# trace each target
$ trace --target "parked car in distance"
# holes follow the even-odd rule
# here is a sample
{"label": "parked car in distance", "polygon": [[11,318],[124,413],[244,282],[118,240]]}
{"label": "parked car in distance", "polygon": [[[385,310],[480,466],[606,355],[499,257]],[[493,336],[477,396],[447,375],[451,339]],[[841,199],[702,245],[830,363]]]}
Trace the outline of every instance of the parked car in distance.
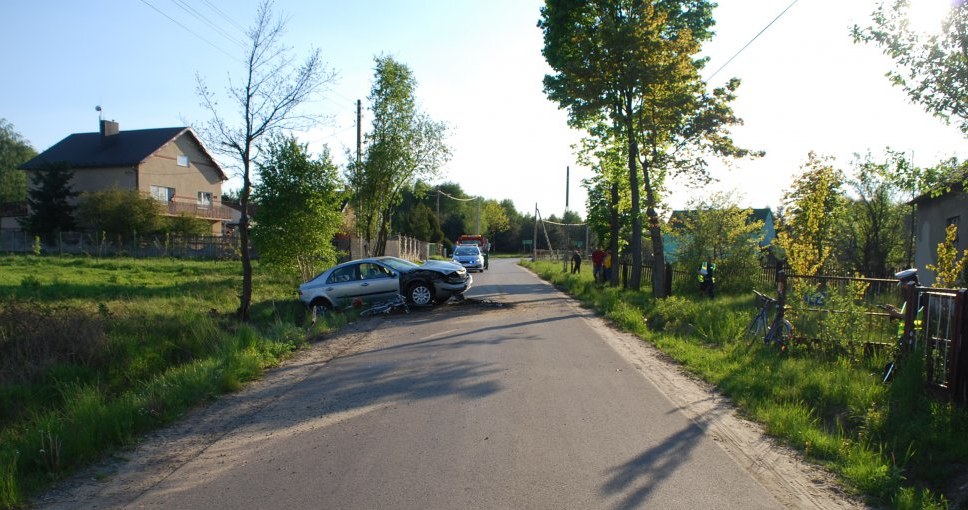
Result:
{"label": "parked car in distance", "polygon": [[455,247],[452,260],[455,264],[459,264],[469,271],[475,270],[483,272],[485,269],[485,258],[479,247],[475,245],[461,245]]}
{"label": "parked car in distance", "polygon": [[365,303],[391,300],[396,294],[403,294],[413,305],[422,306],[445,301],[453,296],[460,296],[471,287],[473,280],[464,267],[445,261],[428,261],[420,265],[395,257],[376,257],[345,262],[324,271],[315,277],[299,286],[300,300],[307,306],[328,309],[348,307],[357,299]]}

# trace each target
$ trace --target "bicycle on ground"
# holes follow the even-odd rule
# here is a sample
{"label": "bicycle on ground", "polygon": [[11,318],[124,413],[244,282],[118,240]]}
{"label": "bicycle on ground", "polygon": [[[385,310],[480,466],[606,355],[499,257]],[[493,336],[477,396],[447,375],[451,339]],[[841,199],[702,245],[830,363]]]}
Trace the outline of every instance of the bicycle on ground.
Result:
{"label": "bicycle on ground", "polygon": [[396,296],[388,301],[377,303],[361,311],[359,316],[363,317],[377,315],[387,315],[394,311],[399,310],[406,314],[409,314],[410,310],[405,297],[403,295],[397,294]]}
{"label": "bicycle on ground", "polygon": [[[757,302],[760,308],[746,329],[746,336],[751,342],[757,338],[762,338],[765,345],[775,345],[781,350],[786,350],[792,338],[793,328],[791,323],[782,317],[778,304],[778,300],[754,290]],[[770,310],[775,307],[777,313],[770,319]]]}

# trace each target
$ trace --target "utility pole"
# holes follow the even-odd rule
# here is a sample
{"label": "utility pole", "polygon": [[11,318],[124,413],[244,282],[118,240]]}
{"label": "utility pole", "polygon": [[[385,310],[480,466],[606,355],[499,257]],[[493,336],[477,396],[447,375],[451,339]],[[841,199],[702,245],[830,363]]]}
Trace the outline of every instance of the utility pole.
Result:
{"label": "utility pole", "polygon": [[357,99],[356,122],[357,132],[356,165],[355,169],[357,185],[357,209],[356,213],[357,233],[359,245],[359,253],[361,257],[363,254],[363,233],[359,223],[359,218],[362,213],[361,174],[362,170],[361,165],[361,100]]}
{"label": "utility pole", "polygon": [[567,211],[569,206],[569,199],[570,177],[570,166],[566,166],[566,182],[565,207],[565,211]]}
{"label": "utility pole", "polygon": [[532,243],[533,248],[532,261],[537,261],[537,238],[538,216],[538,207],[536,202],[535,210],[533,234],[533,245]]}
{"label": "utility pole", "polygon": [[477,218],[476,233],[482,236],[481,227],[481,205],[482,197],[479,196],[477,202]]}

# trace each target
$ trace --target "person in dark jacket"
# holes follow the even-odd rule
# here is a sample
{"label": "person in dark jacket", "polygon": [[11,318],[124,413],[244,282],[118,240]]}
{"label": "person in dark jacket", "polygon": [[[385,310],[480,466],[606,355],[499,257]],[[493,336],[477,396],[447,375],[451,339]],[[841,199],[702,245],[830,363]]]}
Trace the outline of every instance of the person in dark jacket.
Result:
{"label": "person in dark jacket", "polygon": [[707,293],[710,298],[714,298],[715,284],[715,276],[716,264],[706,259],[702,264],[700,268],[698,277],[700,290]]}
{"label": "person in dark jacket", "polygon": [[572,274],[580,273],[580,269],[582,258],[579,250],[577,248],[572,255]]}

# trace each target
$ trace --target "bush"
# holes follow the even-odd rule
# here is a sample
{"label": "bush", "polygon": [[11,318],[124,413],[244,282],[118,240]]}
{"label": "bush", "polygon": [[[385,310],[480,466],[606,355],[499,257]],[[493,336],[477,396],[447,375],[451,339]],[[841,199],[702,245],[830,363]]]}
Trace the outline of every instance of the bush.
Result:
{"label": "bush", "polygon": [[116,189],[105,191],[82,193],[78,210],[78,217],[84,225],[94,230],[105,233],[108,238],[126,241],[138,234],[147,234],[157,232],[162,226],[161,216],[162,206],[160,202],[149,196],[143,196],[137,190],[126,191]]}
{"label": "bush", "polygon": [[0,384],[35,381],[48,367],[58,364],[74,364],[86,367],[99,367],[106,358],[108,341],[103,316],[74,308],[52,306],[33,302],[8,301],[0,303]]}

